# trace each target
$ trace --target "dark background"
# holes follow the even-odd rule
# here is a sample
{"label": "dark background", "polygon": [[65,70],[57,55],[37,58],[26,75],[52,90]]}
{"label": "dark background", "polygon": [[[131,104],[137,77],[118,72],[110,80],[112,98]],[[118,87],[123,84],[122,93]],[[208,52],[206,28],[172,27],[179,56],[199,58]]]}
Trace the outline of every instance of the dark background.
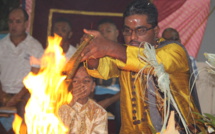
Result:
{"label": "dark background", "polygon": [[[126,8],[129,3],[134,0],[32,0],[34,9],[31,15],[33,18],[33,23],[30,31],[33,36],[40,41],[45,48],[47,40],[48,33],[51,32],[51,26],[54,20],[60,17],[63,17],[67,19],[72,22],[73,35],[71,39],[71,44],[75,46],[79,43],[80,39],[83,35],[83,28],[90,29],[97,29],[97,23],[100,19],[105,18],[111,18],[116,24],[119,30],[121,31],[123,24],[122,14]],[[0,0],[0,33],[8,33],[7,19],[9,10],[15,7],[21,6],[25,8],[27,0]],[[160,21],[178,9],[186,0],[151,0],[157,7],[159,14],[159,21]],[[49,18],[51,13],[50,12],[51,9],[57,9],[67,11],[81,11],[88,12],[96,14],[87,15],[70,13],[66,13],[54,12],[52,18]],[[121,32],[120,33],[118,41],[123,43],[123,38]],[[96,13],[102,13],[99,15]],[[108,15],[105,13],[110,13]]]}
{"label": "dark background", "polygon": [[[34,17],[33,30],[32,35],[42,43],[44,47],[46,46],[47,36],[48,36],[47,32],[49,15],[49,10],[52,9],[74,10],[78,11],[95,12],[95,13],[99,12],[118,13],[122,14],[126,8],[126,7],[129,3],[133,1],[134,0],[35,0],[35,6]],[[118,17],[103,15],[100,16],[96,15],[67,14],[63,13],[55,13],[53,14],[52,23],[56,18],[60,17],[64,17],[70,20],[73,26],[73,36],[71,40],[71,44],[75,46],[80,40],[83,34],[83,30],[84,28],[89,29],[96,29],[98,20],[107,17],[111,18],[116,24],[119,30],[121,30],[123,22],[122,17]],[[172,1],[168,0],[153,0],[153,1],[157,7],[159,12],[159,21],[166,17],[179,8],[186,0],[176,0]],[[123,39],[121,33],[120,31],[119,41],[123,43]]]}

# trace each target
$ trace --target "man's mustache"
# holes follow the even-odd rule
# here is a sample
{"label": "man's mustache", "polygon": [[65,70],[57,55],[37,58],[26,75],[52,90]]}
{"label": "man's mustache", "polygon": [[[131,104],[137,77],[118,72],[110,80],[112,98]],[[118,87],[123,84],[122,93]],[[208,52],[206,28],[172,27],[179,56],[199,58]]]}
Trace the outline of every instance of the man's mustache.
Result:
{"label": "man's mustache", "polygon": [[141,42],[133,40],[132,39],[129,43],[130,45],[135,44],[140,44]]}

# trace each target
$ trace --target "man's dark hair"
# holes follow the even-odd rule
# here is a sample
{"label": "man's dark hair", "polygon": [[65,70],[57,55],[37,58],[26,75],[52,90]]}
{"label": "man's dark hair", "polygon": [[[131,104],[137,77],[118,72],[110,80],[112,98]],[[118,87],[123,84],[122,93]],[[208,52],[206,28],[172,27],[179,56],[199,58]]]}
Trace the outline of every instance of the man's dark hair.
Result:
{"label": "man's dark hair", "polygon": [[24,9],[20,7],[16,8],[12,8],[14,9],[10,10],[9,14],[14,11],[17,10],[21,10],[23,12],[25,21],[28,21],[29,17],[29,16],[25,9]]}
{"label": "man's dark hair", "polygon": [[181,41],[180,40],[180,36],[177,30],[173,28],[167,28],[163,31],[162,36],[164,39],[164,33],[167,32],[171,32],[172,37],[168,39],[165,40]]}
{"label": "man's dark hair", "polygon": [[72,31],[72,25],[70,21],[68,19],[64,18],[58,18],[54,21],[54,25],[56,23],[63,22],[67,23]]}
{"label": "man's dark hair", "polygon": [[100,20],[99,20],[97,24],[97,27],[101,25],[102,24],[109,23],[115,26],[116,27],[117,27],[115,23],[109,18],[104,18]]}
{"label": "man's dark hair", "polygon": [[154,27],[158,25],[158,13],[157,9],[154,4],[153,4],[148,0],[134,0],[133,2],[128,5],[124,13],[123,14],[123,18],[133,15],[137,14],[140,15],[144,15],[148,16],[147,22],[153,26],[151,27]]}

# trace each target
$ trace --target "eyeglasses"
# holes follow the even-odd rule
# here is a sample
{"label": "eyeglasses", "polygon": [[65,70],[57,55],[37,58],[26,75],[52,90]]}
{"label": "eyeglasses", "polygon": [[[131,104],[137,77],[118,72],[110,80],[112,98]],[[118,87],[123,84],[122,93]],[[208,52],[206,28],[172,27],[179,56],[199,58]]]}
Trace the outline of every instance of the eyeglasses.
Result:
{"label": "eyeglasses", "polygon": [[137,36],[141,36],[145,34],[146,34],[147,31],[154,28],[154,27],[149,28],[145,27],[140,27],[135,29],[131,29],[127,27],[124,27],[123,30],[123,35],[126,36],[131,36],[133,32],[134,31]]}

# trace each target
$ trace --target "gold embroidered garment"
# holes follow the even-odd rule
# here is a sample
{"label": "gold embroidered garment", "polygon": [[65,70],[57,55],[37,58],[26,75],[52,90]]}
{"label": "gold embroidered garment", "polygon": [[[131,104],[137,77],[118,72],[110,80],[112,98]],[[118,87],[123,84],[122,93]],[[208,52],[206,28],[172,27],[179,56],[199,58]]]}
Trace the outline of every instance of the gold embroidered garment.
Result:
{"label": "gold embroidered garment", "polygon": [[85,105],[79,104],[81,103],[76,102],[72,107],[68,105],[62,105],[59,110],[59,113],[58,113],[62,121],[65,125],[65,126],[69,128],[69,130],[68,134],[107,134],[107,112],[99,105],[95,102],[93,100],[89,99],[87,103]]}
{"label": "gold embroidered garment", "polygon": [[[142,78],[138,77],[134,84],[134,80],[136,76],[138,71],[144,67],[147,63],[138,61],[138,54],[143,55],[143,48],[140,48],[132,46],[127,46],[127,59],[126,63],[109,57],[105,57],[100,59],[98,69],[96,70],[87,70],[92,76],[104,79],[108,79],[112,77],[120,77],[121,91],[120,99],[121,105],[121,114],[122,122],[120,134],[128,134],[133,133],[138,134],[147,133],[145,134],[155,133],[155,129],[153,125],[151,120],[147,101],[146,92],[146,77]],[[178,106],[180,111],[184,118],[188,126],[196,123],[196,116],[191,112],[198,112],[198,111],[191,97],[190,100],[189,78],[189,67],[187,58],[186,53],[182,47],[178,44],[172,43],[157,49],[156,50],[156,56],[158,63],[162,63],[164,65],[165,71],[169,74],[170,78],[170,84],[171,92]],[[144,79],[141,83],[140,79]],[[158,104],[159,99],[157,102],[158,107],[160,107]]]}

